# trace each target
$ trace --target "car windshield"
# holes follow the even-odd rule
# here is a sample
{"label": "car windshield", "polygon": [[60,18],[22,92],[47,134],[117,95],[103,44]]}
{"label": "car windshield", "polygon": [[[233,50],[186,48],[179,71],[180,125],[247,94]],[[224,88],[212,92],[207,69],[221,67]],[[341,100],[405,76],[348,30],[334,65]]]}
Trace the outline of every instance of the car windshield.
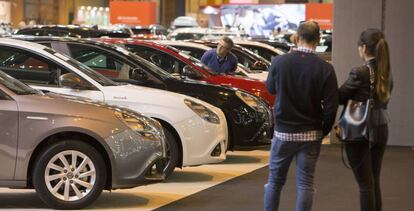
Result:
{"label": "car windshield", "polygon": [[266,60],[262,57],[258,55],[254,52],[250,50],[247,48],[240,46],[239,50],[240,49],[243,53],[244,52],[250,56],[253,60],[258,60],[266,62]]}
{"label": "car windshield", "polygon": [[[154,64],[147,60],[137,55],[137,54],[134,52],[138,50],[134,48],[134,45],[127,45],[125,46],[121,44],[119,44],[120,47],[115,48],[115,50],[128,56],[133,58],[134,59],[140,64],[144,66],[148,70],[154,72],[160,76],[165,79],[168,78],[172,78],[176,79],[171,74]],[[123,47],[125,47],[129,50],[127,50]]]}
{"label": "car windshield", "polygon": [[204,69],[208,72],[213,75],[218,75],[218,73],[217,73],[210,68],[204,64],[199,60],[187,54],[182,51],[180,51],[179,54],[185,58],[188,59],[194,64]]}
{"label": "car windshield", "polygon": [[34,89],[23,83],[8,75],[1,71],[0,72],[0,84],[1,84],[6,87],[13,92],[18,95],[28,95],[37,94],[41,93],[41,92]]}
{"label": "car windshield", "polygon": [[152,34],[152,33],[151,29],[145,28],[131,28],[131,30],[132,30],[134,34]]}
{"label": "car windshield", "polygon": [[44,50],[47,51],[65,62],[85,74],[89,77],[103,86],[117,86],[117,83],[109,79],[97,72],[85,65],[65,55],[58,53],[57,52],[47,48]]}
{"label": "car windshield", "polygon": [[164,78],[172,78],[176,79],[171,74],[154,64],[143,58],[133,53],[130,53],[130,56],[135,58],[135,59],[139,61],[139,63],[146,67],[149,70],[155,72],[159,75]]}

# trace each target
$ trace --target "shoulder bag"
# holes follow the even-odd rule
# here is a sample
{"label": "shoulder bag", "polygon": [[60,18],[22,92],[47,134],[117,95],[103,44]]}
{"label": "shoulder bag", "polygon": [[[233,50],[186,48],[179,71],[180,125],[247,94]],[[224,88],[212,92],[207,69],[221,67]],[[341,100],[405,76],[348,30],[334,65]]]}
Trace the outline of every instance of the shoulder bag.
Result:
{"label": "shoulder bag", "polygon": [[347,143],[359,141],[369,141],[370,139],[369,133],[370,121],[370,116],[373,103],[374,76],[373,69],[368,65],[370,76],[370,95],[368,99],[364,102],[352,100],[348,100],[347,104],[342,113],[342,114],[335,127],[335,131],[336,135],[341,142]]}

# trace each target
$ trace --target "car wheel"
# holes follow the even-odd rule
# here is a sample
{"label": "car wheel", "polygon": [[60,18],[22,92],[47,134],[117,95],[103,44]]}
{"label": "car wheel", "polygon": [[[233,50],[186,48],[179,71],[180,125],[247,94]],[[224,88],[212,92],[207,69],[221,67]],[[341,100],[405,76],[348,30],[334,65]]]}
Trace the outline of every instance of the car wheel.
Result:
{"label": "car wheel", "polygon": [[100,153],[88,144],[77,140],[66,140],[52,144],[40,153],[34,166],[33,175],[33,185],[42,201],[51,207],[57,209],[80,209],[92,203],[101,193],[105,185],[107,175],[106,174],[105,163]]}
{"label": "car wheel", "polygon": [[164,132],[166,137],[166,150],[167,158],[165,162],[165,167],[163,171],[167,179],[170,175],[171,175],[177,165],[179,156],[178,146],[176,141],[174,137],[168,130],[169,129],[164,128]]}

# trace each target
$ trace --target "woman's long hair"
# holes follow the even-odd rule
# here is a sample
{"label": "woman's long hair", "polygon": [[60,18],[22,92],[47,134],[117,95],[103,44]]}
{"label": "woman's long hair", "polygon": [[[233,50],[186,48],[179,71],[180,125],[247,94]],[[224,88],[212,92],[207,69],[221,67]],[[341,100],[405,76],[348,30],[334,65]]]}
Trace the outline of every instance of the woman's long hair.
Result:
{"label": "woman's long hair", "polygon": [[388,45],[384,37],[384,35],[380,30],[376,29],[368,29],[361,33],[359,41],[359,46],[366,45],[367,54],[376,58],[376,76],[375,92],[379,100],[383,102],[388,102],[389,98],[390,98],[392,86],[390,69],[391,69],[390,65],[390,61],[389,50]]}

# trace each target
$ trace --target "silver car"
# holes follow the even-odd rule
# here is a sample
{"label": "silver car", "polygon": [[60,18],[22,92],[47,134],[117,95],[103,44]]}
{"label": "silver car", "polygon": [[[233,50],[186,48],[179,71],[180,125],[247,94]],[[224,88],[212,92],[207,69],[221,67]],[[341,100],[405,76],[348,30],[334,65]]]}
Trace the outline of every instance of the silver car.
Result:
{"label": "silver car", "polygon": [[129,188],[153,181],[164,180],[162,172],[165,155],[165,136],[159,122],[133,111],[77,98],[62,96],[51,93],[45,94],[33,89],[0,71],[0,186],[15,188],[34,188],[42,200],[51,207],[59,209],[78,209],[86,206],[92,202],[99,196],[103,189]]}

